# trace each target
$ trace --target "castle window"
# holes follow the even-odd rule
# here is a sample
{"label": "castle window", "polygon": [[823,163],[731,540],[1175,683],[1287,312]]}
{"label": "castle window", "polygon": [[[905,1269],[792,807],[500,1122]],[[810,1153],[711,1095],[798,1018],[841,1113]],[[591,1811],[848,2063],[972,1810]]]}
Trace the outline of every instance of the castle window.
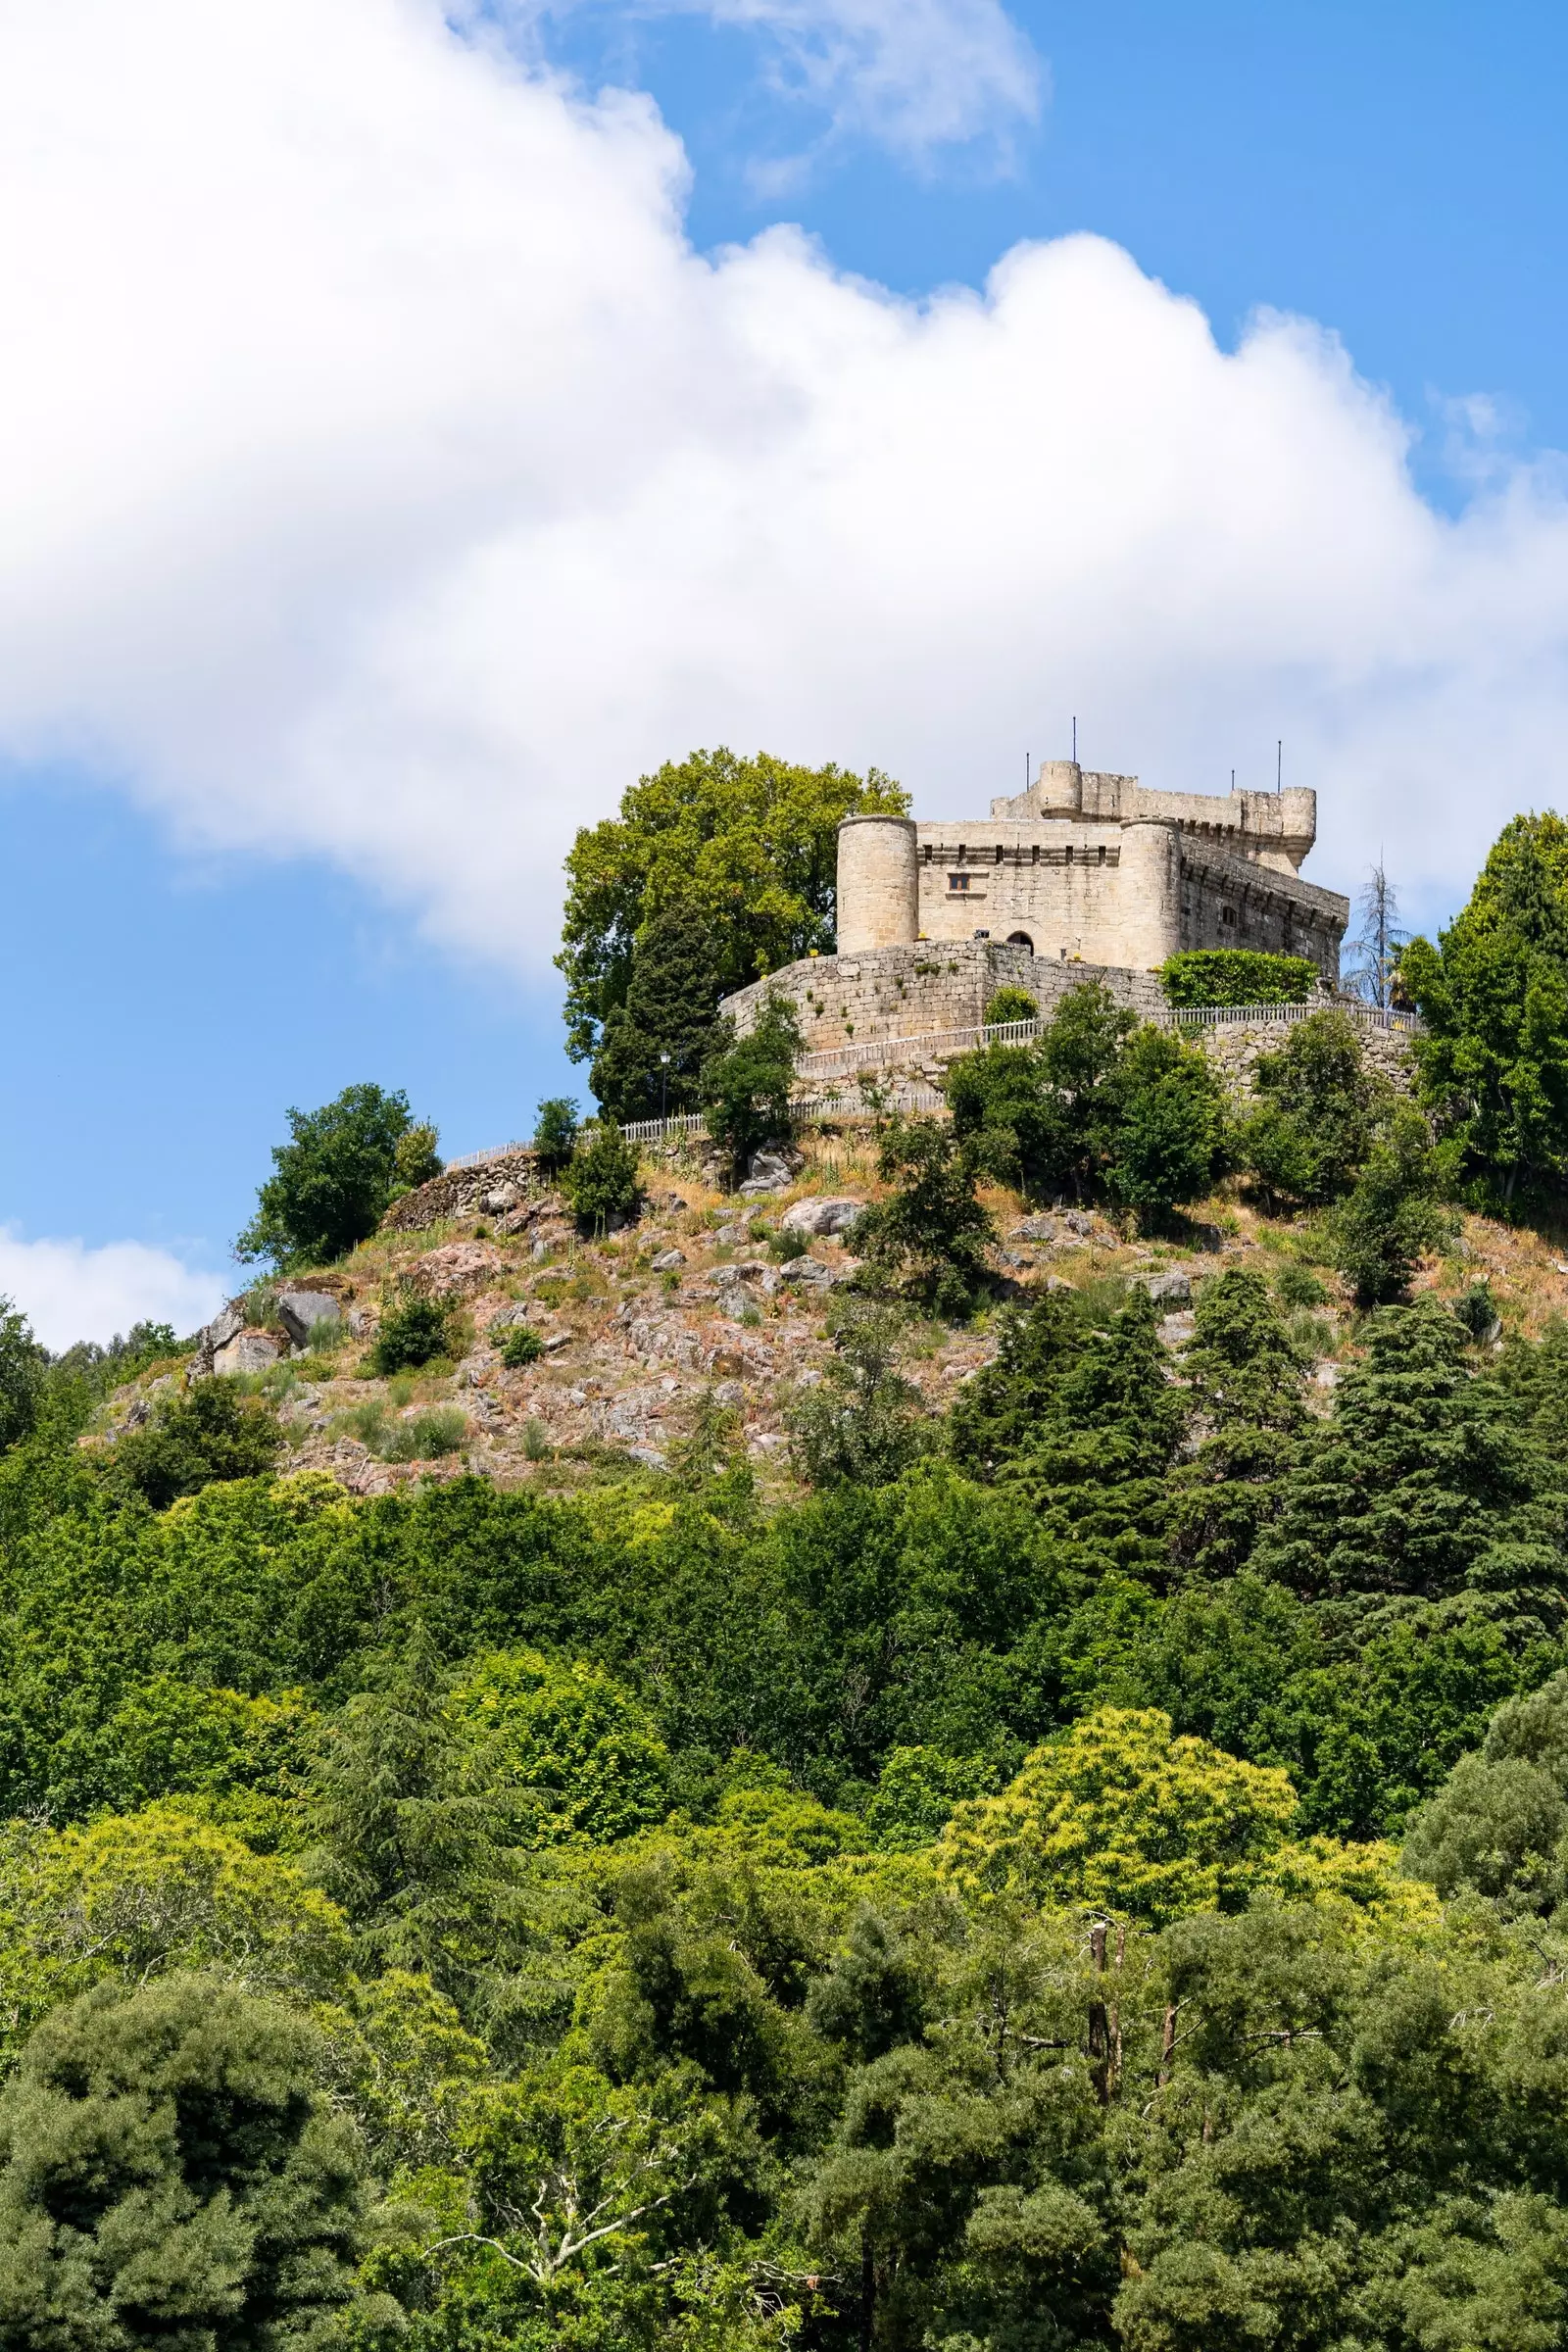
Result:
{"label": "castle window", "polygon": [[1098,861],[1101,866],[1104,865],[1106,861],[1106,846],[1102,844],[1099,846],[1098,855]]}
{"label": "castle window", "polygon": [[1237,913],[1235,908],[1227,906],[1221,907],[1221,921],[1224,926],[1235,927],[1237,923]]}
{"label": "castle window", "polygon": [[971,877],[966,873],[949,872],[949,883],[950,895],[962,895],[968,892]]}

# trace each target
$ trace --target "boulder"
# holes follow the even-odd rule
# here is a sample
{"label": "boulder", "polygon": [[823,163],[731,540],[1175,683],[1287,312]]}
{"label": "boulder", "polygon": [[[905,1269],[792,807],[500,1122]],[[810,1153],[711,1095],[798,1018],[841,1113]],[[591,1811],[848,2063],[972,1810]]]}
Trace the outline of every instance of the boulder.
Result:
{"label": "boulder", "polygon": [[674,1271],[686,1263],[685,1253],[678,1248],[673,1247],[661,1252],[651,1260],[651,1270],[660,1273]]}
{"label": "boulder", "polygon": [[1138,1278],[1153,1302],[1168,1309],[1187,1308],[1192,1302],[1192,1287],[1190,1275],[1183,1269],[1172,1269]]}
{"label": "boulder", "polygon": [[307,1345],[312,1331],[318,1324],[339,1320],[342,1314],[342,1303],[337,1298],[323,1292],[301,1289],[285,1289],[275,1295],[276,1314],[291,1342],[300,1347]]}
{"label": "boulder", "polygon": [[789,1146],[775,1145],[759,1149],[751,1155],[747,1178],[739,1188],[742,1196],[755,1195],[785,1189],[804,1162],[801,1154]]}
{"label": "boulder", "polygon": [[278,1360],[283,1351],[283,1344],[271,1334],[260,1331],[242,1330],[214,1351],[213,1370],[219,1375],[262,1372]]}
{"label": "boulder", "polygon": [[504,1215],[518,1206],[521,1198],[517,1187],[510,1183],[504,1183],[482,1194],[479,1205],[484,1214],[495,1216]]}
{"label": "boulder", "polygon": [[1061,1222],[1068,1233],[1086,1239],[1092,1236],[1094,1231],[1094,1220],[1090,1214],[1076,1210],[1068,1210],[1062,1214]]}
{"label": "boulder", "polygon": [[784,1230],[819,1237],[832,1237],[850,1232],[864,1210],[865,1202],[851,1199],[808,1199],[794,1203],[785,1213],[781,1222]]}
{"label": "boulder", "polygon": [[198,1334],[195,1353],[190,1368],[192,1378],[210,1376],[214,1371],[217,1351],[235,1338],[245,1327],[243,1299],[236,1299],[228,1302],[211,1322]]}
{"label": "boulder", "polygon": [[461,1298],[474,1296],[505,1272],[505,1260],[498,1251],[477,1241],[458,1241],[433,1250],[416,1261],[410,1276],[415,1286],[431,1298]]}
{"label": "boulder", "polygon": [[516,1302],[501,1309],[489,1320],[488,1331],[493,1336],[526,1321],[529,1310],[526,1302]]}
{"label": "boulder", "polygon": [[1195,1336],[1195,1316],[1188,1312],[1177,1312],[1165,1315],[1158,1326],[1158,1336],[1162,1344],[1168,1348],[1175,1348],[1187,1346]]}
{"label": "boulder", "polygon": [[1057,1227],[1054,1219],[1047,1215],[1036,1215],[1023,1219],[1009,1228],[1009,1239],[1040,1243],[1050,1243],[1056,1239]]}
{"label": "boulder", "polygon": [[783,1277],[785,1284],[822,1290],[833,1286],[839,1278],[834,1268],[825,1262],[808,1255],[792,1261],[785,1267]]}
{"label": "boulder", "polygon": [[739,1380],[729,1379],[718,1382],[712,1392],[713,1402],[721,1409],[730,1410],[744,1407],[746,1399],[744,1385]]}

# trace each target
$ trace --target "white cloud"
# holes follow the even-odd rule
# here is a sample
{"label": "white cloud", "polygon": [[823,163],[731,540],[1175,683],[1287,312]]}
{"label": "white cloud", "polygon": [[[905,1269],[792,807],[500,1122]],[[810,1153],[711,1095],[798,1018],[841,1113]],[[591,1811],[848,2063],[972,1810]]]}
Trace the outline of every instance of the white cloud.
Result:
{"label": "white cloud", "polygon": [[13,1229],[0,1228],[0,1294],[23,1310],[39,1340],[56,1352],[80,1340],[108,1341],[142,1320],[170,1323],[183,1337],[211,1318],[226,1295],[223,1277],[195,1270],[167,1252],[141,1244],[122,1241],[91,1249],[79,1240],[22,1240]]}
{"label": "white cloud", "polygon": [[1457,521],[1425,505],[1407,477],[1407,428],[1330,337],[1303,321],[1265,317],[1226,355],[1200,316],[1105,242],[1079,237],[1007,255],[986,287],[908,304],[844,275],[789,229],[709,262],[682,239],[683,157],[645,100],[615,93],[595,104],[445,24],[435,1],[56,0],[0,20],[0,751],[83,758],[201,840],[328,856],[410,906],[443,939],[527,973],[548,966],[569,836],[659,759],[715,741],[892,768],[929,812],[978,810],[1035,755],[1060,753],[1075,710],[1087,759],[1189,789],[1269,781],[1281,733],[1288,778],[1323,791],[1320,879],[1346,881],[1381,841],[1407,892],[1454,886],[1506,813],[1553,797],[1568,705],[1568,510],[1555,474],[1498,459]]}

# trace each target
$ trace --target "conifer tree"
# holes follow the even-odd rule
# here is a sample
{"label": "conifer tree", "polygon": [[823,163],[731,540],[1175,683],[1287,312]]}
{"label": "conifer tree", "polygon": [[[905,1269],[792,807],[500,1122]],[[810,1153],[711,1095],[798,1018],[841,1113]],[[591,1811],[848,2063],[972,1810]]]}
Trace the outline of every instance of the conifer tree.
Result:
{"label": "conifer tree", "polygon": [[605,1112],[621,1123],[677,1115],[695,1108],[700,1098],[702,1065],[710,1049],[723,982],[710,922],[700,908],[676,905],[654,916],[635,939],[624,1001],[607,1013],[591,1071],[592,1088]]}

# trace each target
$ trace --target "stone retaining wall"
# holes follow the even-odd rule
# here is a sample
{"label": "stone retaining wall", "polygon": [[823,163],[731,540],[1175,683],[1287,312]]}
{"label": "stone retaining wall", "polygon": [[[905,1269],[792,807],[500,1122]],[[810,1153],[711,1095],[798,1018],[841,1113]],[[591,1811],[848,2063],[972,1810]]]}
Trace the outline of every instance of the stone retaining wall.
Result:
{"label": "stone retaining wall", "polygon": [[1165,1005],[1162,992],[1153,972],[1035,956],[1029,950],[993,941],[921,942],[796,962],[725,1000],[721,1007],[743,1035],[751,1029],[768,993],[784,995],[796,1007],[806,1052],[826,1052],[848,1045],[979,1026],[990,998],[1004,985],[1024,988],[1047,1016],[1070,988],[1097,981],[1145,1018],[1154,1017]]}
{"label": "stone retaining wall", "polygon": [[535,1154],[527,1150],[503,1152],[479,1166],[447,1171],[395,1201],[382,1220],[383,1231],[418,1231],[451,1217],[484,1211],[487,1196],[510,1187],[515,1191],[519,1203],[525,1199],[542,1197]]}
{"label": "stone retaining wall", "polygon": [[[1253,1074],[1260,1055],[1281,1051],[1293,1033],[1291,1024],[1262,1021],[1255,1023],[1194,1024],[1180,1032],[1191,1041],[1199,1043],[1219,1073],[1232,1096],[1239,1101],[1250,1099],[1254,1093]],[[1370,1027],[1356,1030],[1365,1064],[1404,1096],[1414,1093],[1415,1065],[1408,1035]]]}

